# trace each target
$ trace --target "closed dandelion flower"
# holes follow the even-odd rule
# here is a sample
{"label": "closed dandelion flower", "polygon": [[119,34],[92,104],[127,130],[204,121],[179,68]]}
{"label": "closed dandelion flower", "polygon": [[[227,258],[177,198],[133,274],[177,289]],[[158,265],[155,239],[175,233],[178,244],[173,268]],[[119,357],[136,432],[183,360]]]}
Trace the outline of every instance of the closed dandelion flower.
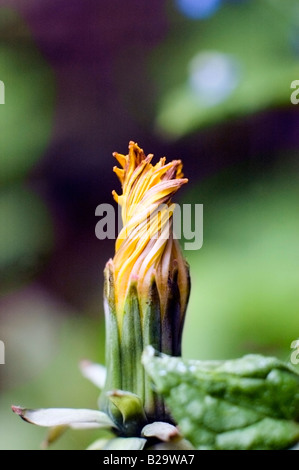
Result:
{"label": "closed dandelion flower", "polygon": [[[159,351],[176,356],[181,354],[181,340],[185,314],[190,290],[189,269],[183,258],[178,242],[173,236],[172,224],[174,207],[172,197],[188,180],[183,177],[181,160],[175,160],[167,164],[165,158],[161,158],[157,164],[152,164],[153,155],[146,156],[136,143],[130,142],[128,155],[113,153],[121,167],[113,167],[122,185],[122,194],[113,193],[115,199],[121,207],[123,226],[116,241],[114,258],[108,262],[105,271],[105,303],[107,338],[107,380],[105,390],[117,388],[135,393],[140,397],[148,420],[164,416],[164,406],[152,390],[141,364],[141,353],[147,345],[152,345]],[[103,393],[103,400],[113,415],[113,409]]]}

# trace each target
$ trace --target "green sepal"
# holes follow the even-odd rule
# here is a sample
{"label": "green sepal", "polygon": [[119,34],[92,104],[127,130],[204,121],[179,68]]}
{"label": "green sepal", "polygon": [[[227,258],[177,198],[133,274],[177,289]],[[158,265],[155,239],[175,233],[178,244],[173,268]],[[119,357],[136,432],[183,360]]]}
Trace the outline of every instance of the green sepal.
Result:
{"label": "green sepal", "polygon": [[114,389],[122,389],[121,364],[120,337],[115,307],[114,275],[111,264],[108,263],[104,272],[105,277],[104,290],[104,306],[105,314],[106,336],[106,360],[107,372],[105,386],[99,399],[99,407],[105,411],[113,420],[117,424],[122,421],[121,415],[117,408],[110,402],[107,396],[107,391]]}
{"label": "green sepal", "polygon": [[140,398],[135,394],[127,392],[120,390],[115,390],[107,393],[109,400],[117,407],[120,412],[122,416],[122,431],[124,435],[131,436],[135,436],[141,433],[140,431],[147,421],[144,411],[143,405]]}
{"label": "green sepal", "polygon": [[136,283],[132,282],[125,302],[122,323],[120,347],[121,355],[121,374],[122,380],[121,389],[125,391],[129,391],[136,394],[143,400],[144,396],[144,369],[140,361],[143,349],[143,344],[141,324],[141,316],[139,304],[137,296]]}
{"label": "green sepal", "polygon": [[[144,347],[151,345],[157,350],[161,350],[162,344],[161,317],[161,313],[159,296],[155,281],[153,278],[148,298],[142,302],[143,332],[143,337]],[[145,373],[145,408],[149,420],[154,420],[158,419],[161,420],[165,419],[165,408],[163,399],[154,391],[150,377]]]}

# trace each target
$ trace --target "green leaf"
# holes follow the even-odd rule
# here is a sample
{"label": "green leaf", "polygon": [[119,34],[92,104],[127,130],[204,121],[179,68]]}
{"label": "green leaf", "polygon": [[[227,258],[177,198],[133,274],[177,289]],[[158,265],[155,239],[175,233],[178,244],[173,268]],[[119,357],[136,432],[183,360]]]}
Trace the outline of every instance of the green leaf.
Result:
{"label": "green leaf", "polygon": [[153,348],[147,348],[143,357],[145,369],[152,379],[157,389],[164,397],[183,435],[197,448],[217,449],[221,450],[234,449],[283,449],[295,444],[299,439],[299,376],[294,369],[274,358],[269,358],[258,355],[249,355],[237,360],[225,361],[189,361],[164,355],[156,356]]}

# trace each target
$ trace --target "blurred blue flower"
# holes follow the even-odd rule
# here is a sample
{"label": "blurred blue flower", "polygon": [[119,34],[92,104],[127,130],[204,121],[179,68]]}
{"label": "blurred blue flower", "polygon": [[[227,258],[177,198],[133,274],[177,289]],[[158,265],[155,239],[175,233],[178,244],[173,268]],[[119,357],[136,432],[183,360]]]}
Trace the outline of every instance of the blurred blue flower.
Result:
{"label": "blurred blue flower", "polygon": [[189,67],[189,83],[192,90],[200,100],[201,103],[207,106],[214,106],[225,100],[237,86],[240,80],[239,65],[235,58],[227,54],[212,51],[200,53],[191,60]]}
{"label": "blurred blue flower", "polygon": [[177,9],[186,16],[193,19],[198,19],[207,18],[213,15],[219,8],[221,6],[222,0],[176,0]]}
{"label": "blurred blue flower", "polygon": [[231,3],[246,3],[251,0],[224,0],[224,2]]}

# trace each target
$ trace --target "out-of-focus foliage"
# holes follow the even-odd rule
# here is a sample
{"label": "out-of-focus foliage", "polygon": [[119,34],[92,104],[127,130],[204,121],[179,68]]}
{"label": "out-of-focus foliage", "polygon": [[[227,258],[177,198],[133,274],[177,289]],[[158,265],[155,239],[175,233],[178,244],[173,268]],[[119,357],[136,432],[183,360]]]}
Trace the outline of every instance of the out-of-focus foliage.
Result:
{"label": "out-of-focus foliage", "polygon": [[52,70],[39,51],[27,27],[21,18],[12,10],[1,8],[0,17],[0,79],[5,83],[5,105],[0,106],[0,127],[1,131],[0,144],[0,184],[20,177],[27,173],[42,155],[49,141],[52,125],[54,106],[54,84]]}
{"label": "out-of-focus foliage", "polygon": [[19,281],[29,278],[36,273],[36,269],[45,259],[46,255],[50,252],[53,242],[53,231],[51,221],[45,206],[35,193],[18,185],[0,189],[0,218],[2,222],[0,226],[0,272],[1,286],[0,291],[12,285],[16,286]]}
{"label": "out-of-focus foliage", "polygon": [[231,2],[223,4],[214,15],[204,20],[191,21],[178,12],[171,12],[172,25],[165,42],[152,55],[152,73],[159,92],[157,103],[157,130],[170,137],[177,138],[185,135],[204,125],[210,125],[225,119],[248,114],[272,106],[287,103],[290,99],[290,84],[296,78],[298,69],[298,52],[295,46],[294,37],[298,37],[299,17],[297,0],[287,0],[283,3],[278,0],[252,0],[245,2]]}
{"label": "out-of-focus foliage", "polygon": [[202,249],[197,252],[185,252],[191,265],[191,274],[193,286],[189,305],[184,338],[184,355],[191,358],[211,359],[236,357],[249,352],[262,352],[272,354],[278,354],[286,360],[289,356],[291,343],[298,335],[298,314],[299,310],[298,279],[299,252],[297,248],[299,228],[298,210],[299,192],[298,173],[294,164],[294,171],[283,169],[265,177],[256,177],[251,180],[239,170],[231,167],[221,174],[206,181],[206,183],[194,188],[186,197],[186,202],[204,203],[204,241]]}
{"label": "out-of-focus foliage", "polygon": [[0,269],[1,291],[11,286],[16,286],[22,280],[31,278],[41,264],[52,247],[53,230],[47,208],[33,191],[25,188],[22,180],[42,156],[49,142],[53,122],[54,100],[54,84],[52,70],[40,53],[26,25],[19,15],[13,10],[1,8],[0,21],[0,78],[5,86],[5,104],[0,106],[0,221]]}
{"label": "out-of-focus foliage", "polygon": [[[10,406],[15,403],[22,405],[26,404],[33,407],[67,407],[96,409],[98,394],[96,388],[80,375],[78,362],[86,357],[98,358],[103,364],[104,358],[104,339],[103,334],[104,330],[98,322],[77,318],[73,318],[62,325],[60,321],[56,326],[56,337],[59,341],[52,349],[52,356],[48,360],[48,365],[45,371],[39,374],[32,380],[15,389],[10,388],[0,395],[0,449],[37,449],[46,437],[47,429],[20,422],[13,414]],[[85,449],[91,441],[106,435],[100,431],[69,431],[54,445],[52,449]],[[32,324],[32,342],[34,342],[34,335],[41,332]],[[9,374],[13,376],[13,366],[8,357]],[[34,354],[39,354],[37,349]],[[27,350],[31,345],[27,344]],[[25,353],[24,358],[29,356]],[[43,332],[47,333],[50,329]]]}

